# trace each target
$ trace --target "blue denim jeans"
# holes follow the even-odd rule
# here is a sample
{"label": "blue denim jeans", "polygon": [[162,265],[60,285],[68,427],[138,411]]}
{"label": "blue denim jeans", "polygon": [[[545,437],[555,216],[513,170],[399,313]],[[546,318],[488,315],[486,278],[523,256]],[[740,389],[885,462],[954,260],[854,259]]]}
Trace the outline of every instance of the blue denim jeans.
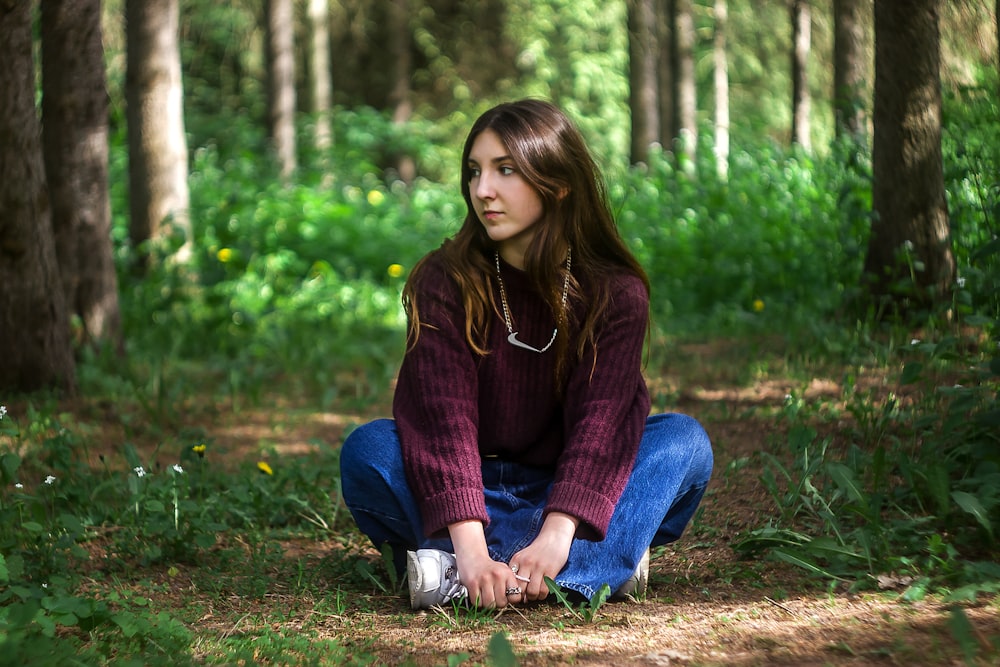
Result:
{"label": "blue denim jeans", "polygon": [[[657,414],[648,418],[635,465],[625,489],[615,509],[604,541],[574,540],[565,566],[555,582],[590,599],[606,582],[613,592],[631,576],[647,548],[678,540],[694,513],[709,481],[713,463],[712,447],[704,430],[694,418],[678,414]],[[394,420],[382,419],[363,425],[352,432],[345,441],[341,453],[342,494],[360,530],[379,548],[386,543],[392,546],[399,566],[405,551],[426,548],[454,551],[449,538],[425,538],[420,512],[407,482]],[[554,478],[551,470],[529,467],[489,457],[482,462],[485,501],[490,520],[485,530],[491,558],[508,563],[513,555],[530,544],[541,528],[546,499]]]}

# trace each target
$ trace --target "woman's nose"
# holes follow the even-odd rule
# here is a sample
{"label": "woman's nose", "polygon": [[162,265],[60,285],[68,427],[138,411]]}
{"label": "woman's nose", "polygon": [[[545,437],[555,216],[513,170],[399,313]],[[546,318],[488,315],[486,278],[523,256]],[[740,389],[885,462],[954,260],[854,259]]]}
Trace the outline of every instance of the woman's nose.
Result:
{"label": "woman's nose", "polygon": [[476,196],[481,199],[492,199],[495,193],[490,179],[488,178],[486,174],[480,174],[477,180],[476,187]]}

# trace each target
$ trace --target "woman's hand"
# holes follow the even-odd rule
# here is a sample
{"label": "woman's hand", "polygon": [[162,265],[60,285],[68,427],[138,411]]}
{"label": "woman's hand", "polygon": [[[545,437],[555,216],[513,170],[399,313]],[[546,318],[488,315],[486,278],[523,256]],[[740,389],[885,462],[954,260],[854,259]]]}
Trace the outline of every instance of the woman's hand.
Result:
{"label": "woman's hand", "polygon": [[543,578],[548,577],[554,580],[567,562],[572,541],[575,535],[579,521],[575,517],[557,512],[552,512],[547,515],[539,534],[529,546],[515,554],[509,563],[518,578],[518,584],[524,591],[524,600],[542,600],[550,593]]}
{"label": "woman's hand", "polygon": [[469,601],[476,606],[488,608],[501,608],[510,603],[523,601],[523,593],[506,594],[524,585],[518,580],[507,564],[492,560],[489,555],[482,523],[478,521],[464,521],[449,526],[449,531],[455,550],[459,578],[468,591]]}

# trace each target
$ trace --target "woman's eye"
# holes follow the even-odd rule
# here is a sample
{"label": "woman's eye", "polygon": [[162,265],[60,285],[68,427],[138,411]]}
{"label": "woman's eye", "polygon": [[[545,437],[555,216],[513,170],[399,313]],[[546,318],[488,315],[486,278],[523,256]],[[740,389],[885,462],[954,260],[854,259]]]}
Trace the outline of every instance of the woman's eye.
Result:
{"label": "woman's eye", "polygon": [[481,172],[481,170],[477,167],[469,167],[469,172],[470,178],[480,176]]}
{"label": "woman's eye", "polygon": [[510,166],[503,166],[499,168],[499,171],[502,175],[507,176],[511,175],[515,173],[515,169]]}

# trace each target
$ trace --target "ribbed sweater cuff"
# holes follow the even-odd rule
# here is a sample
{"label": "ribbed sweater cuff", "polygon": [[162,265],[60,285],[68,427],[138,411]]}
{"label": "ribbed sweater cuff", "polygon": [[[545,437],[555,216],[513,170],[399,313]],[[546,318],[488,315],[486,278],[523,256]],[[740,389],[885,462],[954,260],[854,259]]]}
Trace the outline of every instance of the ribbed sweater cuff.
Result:
{"label": "ribbed sweater cuff", "polygon": [[604,540],[615,506],[608,497],[588,487],[582,486],[569,481],[561,481],[554,485],[546,506],[546,512],[558,511],[577,517],[581,522],[576,537],[596,541]]}
{"label": "ribbed sweater cuff", "polygon": [[429,498],[422,509],[425,537],[437,537],[445,531],[448,525],[461,521],[472,520],[479,520],[487,524],[489,519],[485,504],[483,489],[476,488],[452,490]]}

